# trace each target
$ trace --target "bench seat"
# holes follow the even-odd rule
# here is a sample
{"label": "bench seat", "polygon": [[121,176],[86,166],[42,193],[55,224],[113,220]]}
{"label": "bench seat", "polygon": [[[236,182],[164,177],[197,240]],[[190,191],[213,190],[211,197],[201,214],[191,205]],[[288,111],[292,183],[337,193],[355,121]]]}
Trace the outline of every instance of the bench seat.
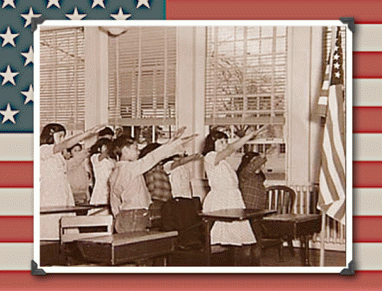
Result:
{"label": "bench seat", "polygon": [[177,231],[162,232],[158,231],[141,231],[135,232],[107,235],[81,239],[77,241],[80,250],[85,260],[91,262],[95,262],[107,265],[119,265],[131,262],[136,262],[139,264],[140,261],[161,256],[166,256],[174,250],[175,245],[178,233]]}

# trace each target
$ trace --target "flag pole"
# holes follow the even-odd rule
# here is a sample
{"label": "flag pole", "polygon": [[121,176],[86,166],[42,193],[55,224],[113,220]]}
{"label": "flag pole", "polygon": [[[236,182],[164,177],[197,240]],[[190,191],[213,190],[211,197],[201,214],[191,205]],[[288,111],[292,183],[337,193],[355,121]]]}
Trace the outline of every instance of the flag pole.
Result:
{"label": "flag pole", "polygon": [[325,251],[325,247],[326,231],[325,227],[326,223],[326,211],[322,211],[322,215],[321,230],[320,238],[321,242],[320,249],[320,259],[319,266],[322,267],[324,266],[324,260],[325,254],[324,256]]}
{"label": "flag pole", "polygon": [[[321,210],[322,217],[321,225],[321,229],[320,238],[321,242],[320,247],[320,259],[319,266],[322,267],[324,266],[325,252],[326,227],[326,210]],[[329,56],[329,78],[327,79],[331,80],[333,61],[334,48],[336,40],[336,35],[337,27],[333,27],[332,34],[331,44],[331,48]],[[325,130],[326,118],[326,116],[321,118],[321,124],[323,128],[323,132]]]}

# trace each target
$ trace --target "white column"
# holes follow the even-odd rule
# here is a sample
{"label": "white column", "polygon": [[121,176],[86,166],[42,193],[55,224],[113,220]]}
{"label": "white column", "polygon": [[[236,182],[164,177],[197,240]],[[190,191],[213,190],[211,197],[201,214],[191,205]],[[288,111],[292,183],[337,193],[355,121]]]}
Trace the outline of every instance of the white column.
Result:
{"label": "white column", "polygon": [[287,168],[287,183],[290,185],[307,185],[311,183],[316,171],[318,155],[319,124],[317,122],[317,118],[314,113],[320,87],[322,68],[322,28],[318,27],[292,27],[289,29],[288,46],[288,76],[287,107],[288,113],[287,120],[287,145],[288,151]]}
{"label": "white column", "polygon": [[108,113],[107,109],[108,105],[108,37],[106,33],[101,31],[98,27],[85,27],[85,109],[86,107],[85,116],[85,128],[87,129],[98,124],[107,123]]}

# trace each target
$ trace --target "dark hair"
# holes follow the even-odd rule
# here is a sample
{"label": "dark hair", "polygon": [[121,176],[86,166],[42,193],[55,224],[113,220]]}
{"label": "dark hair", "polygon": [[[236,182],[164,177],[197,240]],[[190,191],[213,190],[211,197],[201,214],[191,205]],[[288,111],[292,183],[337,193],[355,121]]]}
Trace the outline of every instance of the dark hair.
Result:
{"label": "dark hair", "polygon": [[203,156],[207,155],[209,152],[214,151],[215,151],[215,143],[217,140],[224,139],[228,139],[228,137],[224,132],[213,130],[215,131],[211,131],[209,135],[207,135],[207,136],[204,143],[204,147],[202,153]]}
{"label": "dark hair", "polygon": [[139,158],[139,159],[144,157],[145,156],[149,153],[153,151],[161,146],[161,144],[157,143],[151,143],[147,145],[140,151]]}
{"label": "dark hair", "polygon": [[113,141],[107,138],[102,138],[94,142],[96,143],[92,145],[90,149],[90,156],[91,156],[97,153],[101,153],[102,147],[103,146],[105,145],[107,149],[109,155],[110,153],[112,142]]}
{"label": "dark hair", "polygon": [[106,127],[98,133],[98,137],[100,138],[104,136],[109,135],[114,136],[114,132],[111,128],[107,127]]}
{"label": "dark hair", "polygon": [[82,151],[83,148],[81,144],[80,143],[76,143],[76,144],[66,150],[71,154],[72,154],[72,150],[76,147],[79,146],[81,149]]}
{"label": "dark hair", "polygon": [[136,140],[130,136],[126,135],[120,135],[119,137],[112,141],[112,144],[111,149],[109,152],[110,157],[114,159],[118,160],[121,158],[122,152],[122,148],[126,146],[128,147],[136,143]]}
{"label": "dark hair", "polygon": [[241,172],[251,161],[254,157],[256,157],[260,156],[259,153],[255,152],[248,152],[242,156],[242,159],[240,164],[237,170],[237,175],[239,176]]}
{"label": "dark hair", "polygon": [[54,133],[58,132],[63,131],[66,136],[66,130],[64,126],[60,124],[56,123],[49,123],[51,124],[47,124],[43,129],[40,136],[40,145],[49,144],[54,144],[54,139],[53,137]]}

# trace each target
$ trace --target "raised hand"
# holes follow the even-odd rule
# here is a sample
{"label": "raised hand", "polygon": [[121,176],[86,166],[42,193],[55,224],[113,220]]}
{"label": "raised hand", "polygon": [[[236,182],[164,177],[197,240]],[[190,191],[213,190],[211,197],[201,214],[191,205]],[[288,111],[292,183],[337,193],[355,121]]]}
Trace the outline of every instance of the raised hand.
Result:
{"label": "raised hand", "polygon": [[195,139],[198,135],[199,134],[194,134],[181,138],[181,144],[184,146],[191,141]]}
{"label": "raised hand", "polygon": [[91,128],[86,131],[88,134],[93,135],[97,134],[98,132],[106,127],[106,124],[100,124],[102,125],[97,125]]}
{"label": "raised hand", "polygon": [[174,134],[171,140],[172,141],[174,141],[181,137],[184,133],[187,127],[185,126],[181,127],[174,133]]}

